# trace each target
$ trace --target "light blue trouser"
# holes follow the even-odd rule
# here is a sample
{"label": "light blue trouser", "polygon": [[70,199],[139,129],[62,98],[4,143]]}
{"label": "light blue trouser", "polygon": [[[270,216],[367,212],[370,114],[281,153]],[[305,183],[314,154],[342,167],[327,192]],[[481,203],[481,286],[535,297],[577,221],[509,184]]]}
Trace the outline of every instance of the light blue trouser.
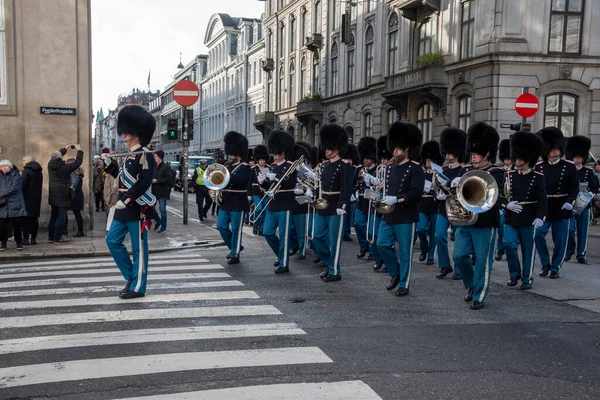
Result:
{"label": "light blue trouser", "polygon": [[[260,214],[260,213],[263,209],[264,208],[267,201],[261,202],[262,197],[260,196],[253,196],[254,205],[255,209],[253,216],[255,219],[256,217],[255,216]],[[254,224],[254,227],[258,228],[259,233],[263,233],[264,221],[265,219],[266,211],[262,213],[262,214],[257,220]]]}
{"label": "light blue trouser", "polygon": [[498,236],[497,241],[497,250],[505,250],[503,240],[504,234],[504,230],[505,212],[502,212],[500,216],[500,225],[497,231]]}
{"label": "light blue trouser", "polygon": [[296,247],[298,250],[298,256],[305,256],[306,232],[306,220],[307,214],[306,213],[302,214],[293,214],[292,216],[290,238],[291,248]]}
{"label": "light blue trouser", "polygon": [[[504,249],[506,253],[510,278],[517,278],[521,277],[523,283],[532,284],[533,280],[534,260],[535,256],[534,249],[534,242],[535,230],[533,226],[519,227],[513,227],[505,224],[504,229]],[[521,247],[521,254],[523,262],[523,267],[521,270],[521,265],[519,261],[518,252],[519,244]]]}
{"label": "light blue trouser", "polygon": [[323,264],[328,267],[329,275],[341,275],[339,262],[341,255],[341,249],[343,238],[343,217],[336,214],[323,216],[317,213],[314,219],[315,229],[313,243],[317,254],[320,258]]}
{"label": "light blue trouser", "polygon": [[448,229],[450,224],[446,216],[438,214],[436,225],[435,236],[435,241],[437,246],[438,258],[438,265],[440,269],[448,267],[452,267],[451,266],[448,247]]}
{"label": "light blue trouser", "polygon": [[369,244],[366,237],[367,221],[367,216],[361,209],[357,207],[355,211],[354,218],[354,227],[359,244],[360,251],[365,251],[369,250]]}
{"label": "light blue trouser", "polygon": [[[409,289],[412,261],[412,245],[415,233],[415,223],[393,224],[389,224],[382,220],[379,229],[379,234],[377,240],[377,246],[390,276],[400,276],[400,282],[399,287]],[[395,242],[397,242],[400,256],[400,260],[396,257]]]}
{"label": "light blue trouser", "polygon": [[167,218],[168,220],[166,208],[167,198],[168,197],[157,197],[157,201],[159,206],[160,216],[160,226],[161,224],[160,230],[163,231],[167,229]]}
{"label": "light blue trouser", "polygon": [[230,250],[230,256],[239,256],[242,244],[242,232],[244,215],[244,211],[226,211],[222,209],[218,212],[217,229],[220,233],[223,240],[226,245]]}
{"label": "light blue trouser", "polygon": [[[473,288],[473,301],[478,301],[483,302],[487,296],[494,258],[494,251],[496,235],[496,228],[491,228],[457,227],[455,234],[455,242],[453,256],[454,262],[463,280],[465,288]],[[473,268],[471,257],[473,250],[476,257],[476,264]]]}
{"label": "light blue trouser", "polygon": [[[541,227],[536,230],[535,237],[535,243],[537,252],[539,256],[542,266],[551,264],[551,271],[556,272],[560,272],[564,260],[567,246],[568,235],[568,231],[570,219],[560,219],[562,220],[546,221]],[[552,227],[552,236],[554,247],[552,257],[552,261],[550,261],[549,251],[546,241],[546,237],[550,229]]]}
{"label": "light blue trouser", "polygon": [[438,213],[430,214],[419,213],[419,221],[417,225],[417,234],[419,238],[421,250],[422,253],[427,253],[427,260],[434,260],[436,247],[435,236],[437,217]]}
{"label": "light blue trouser", "polygon": [[[570,220],[569,229],[569,236],[566,254],[571,255],[575,254],[575,248],[577,251],[576,256],[578,260],[586,258],[587,246],[587,241],[589,225],[589,219],[590,209],[586,207],[581,214],[574,214]],[[575,234],[576,232],[577,239],[575,243]]]}
{"label": "light blue trouser", "polygon": [[[274,253],[278,258],[280,267],[289,267],[290,236],[291,226],[293,219],[292,211],[279,211],[275,212],[267,210],[264,225],[264,237]],[[279,238],[277,235],[277,230],[279,227]]]}
{"label": "light blue trouser", "polygon": [[377,245],[377,241],[382,218],[381,214],[375,214],[375,221],[370,223],[369,230],[369,236],[373,237],[374,239],[373,243],[370,244],[370,254],[374,255],[374,260],[377,262],[383,261],[383,258],[379,249]]}
{"label": "light blue trouser", "polygon": [[[106,238],[106,243],[111,254],[126,281],[131,281],[130,290],[140,293],[145,293],[146,287],[148,264],[148,246],[147,233],[146,228],[141,232],[141,227],[142,221],[121,221],[113,220]],[[123,243],[128,232],[130,237],[133,260],[132,262],[126,247]]]}

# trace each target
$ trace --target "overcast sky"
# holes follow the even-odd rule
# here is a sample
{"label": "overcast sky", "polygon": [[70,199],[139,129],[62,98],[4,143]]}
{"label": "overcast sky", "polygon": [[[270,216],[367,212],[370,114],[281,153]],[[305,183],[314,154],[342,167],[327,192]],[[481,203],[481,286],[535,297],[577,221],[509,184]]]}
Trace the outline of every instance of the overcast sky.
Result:
{"label": "overcast sky", "polygon": [[181,51],[184,65],[191,61],[195,55],[206,53],[207,49],[203,43],[207,25],[211,16],[215,13],[227,13],[234,17],[259,18],[264,11],[264,2],[253,0],[92,0],[93,82],[93,100],[94,116],[101,106],[106,114],[108,108],[115,109],[118,95],[129,93],[133,87],[146,90],[149,70],[151,73],[151,87],[152,91],[161,90],[172,81],[172,76],[176,73]]}

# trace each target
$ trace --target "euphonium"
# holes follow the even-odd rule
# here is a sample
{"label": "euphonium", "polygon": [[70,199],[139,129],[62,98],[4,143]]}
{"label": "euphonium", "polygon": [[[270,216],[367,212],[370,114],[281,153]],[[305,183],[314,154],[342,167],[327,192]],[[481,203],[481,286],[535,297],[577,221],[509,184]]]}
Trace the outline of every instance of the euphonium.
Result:
{"label": "euphonium", "polygon": [[[376,212],[382,214],[388,214],[395,210],[395,205],[389,205],[385,203],[381,200],[376,202],[375,207]],[[380,184],[382,184],[382,199],[386,197],[387,190],[385,182],[387,175],[387,169],[384,165],[382,172],[382,179],[380,179]]]}
{"label": "euphonium", "polygon": [[229,184],[230,176],[229,170],[225,166],[221,164],[212,164],[208,166],[204,172],[203,176],[206,187],[210,190],[218,191],[223,189]]}
{"label": "euphonium", "polygon": [[315,200],[314,204],[314,208],[320,210],[326,209],[329,205],[327,200],[322,197],[321,170],[321,165],[318,165],[316,169],[317,179],[318,183],[319,197]]}
{"label": "euphonium", "polygon": [[499,194],[498,185],[492,175],[485,171],[479,170],[472,170],[462,176],[456,189],[455,195],[450,195],[446,201],[446,208],[448,219],[453,226],[469,226],[475,224],[478,218],[478,214],[486,212],[493,208],[498,198]]}

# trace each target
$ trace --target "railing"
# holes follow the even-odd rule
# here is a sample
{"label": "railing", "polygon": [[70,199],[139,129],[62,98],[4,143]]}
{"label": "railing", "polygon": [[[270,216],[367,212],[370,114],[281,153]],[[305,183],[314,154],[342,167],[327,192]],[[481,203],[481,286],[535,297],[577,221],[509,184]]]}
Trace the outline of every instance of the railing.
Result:
{"label": "railing", "polygon": [[447,85],[447,79],[443,66],[432,66],[397,74],[386,78],[385,85],[386,92],[402,92],[411,90],[417,88],[433,86]]}

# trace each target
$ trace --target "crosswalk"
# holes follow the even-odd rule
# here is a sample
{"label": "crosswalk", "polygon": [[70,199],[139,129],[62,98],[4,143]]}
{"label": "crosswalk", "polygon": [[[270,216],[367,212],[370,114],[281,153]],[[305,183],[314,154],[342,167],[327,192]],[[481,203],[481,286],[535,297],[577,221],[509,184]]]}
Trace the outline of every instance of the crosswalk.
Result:
{"label": "crosswalk", "polygon": [[[123,391],[123,396],[109,398],[151,399],[381,399],[368,385],[359,380],[320,381],[308,375],[313,381],[260,384],[263,374],[270,376],[281,368],[301,371],[302,366],[330,365],[335,362],[318,347],[310,345],[306,339],[307,333],[294,323],[290,323],[276,307],[264,303],[260,296],[227,273],[222,265],[212,263],[206,258],[184,254],[151,254],[147,296],[125,301],[115,295],[123,287],[123,280],[111,259],[106,257],[7,263],[0,266],[0,398],[108,398],[110,391],[121,393],[122,388],[147,387],[145,391]],[[249,378],[247,385],[217,384],[233,375]],[[102,397],[93,393],[100,390],[107,390]],[[181,385],[172,384],[180,379]]]}

